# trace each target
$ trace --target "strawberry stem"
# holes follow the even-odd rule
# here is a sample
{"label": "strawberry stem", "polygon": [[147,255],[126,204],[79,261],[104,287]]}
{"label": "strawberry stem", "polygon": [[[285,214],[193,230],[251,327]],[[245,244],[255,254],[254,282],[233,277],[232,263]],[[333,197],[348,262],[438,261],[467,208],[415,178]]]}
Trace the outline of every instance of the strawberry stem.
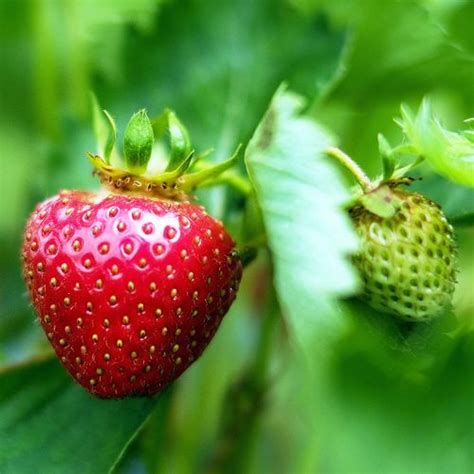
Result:
{"label": "strawberry stem", "polygon": [[373,188],[373,183],[368,177],[359,165],[349,156],[337,147],[329,147],[325,150],[325,154],[330,157],[337,159],[343,166],[350,171],[353,176],[354,176],[364,192],[370,192]]}

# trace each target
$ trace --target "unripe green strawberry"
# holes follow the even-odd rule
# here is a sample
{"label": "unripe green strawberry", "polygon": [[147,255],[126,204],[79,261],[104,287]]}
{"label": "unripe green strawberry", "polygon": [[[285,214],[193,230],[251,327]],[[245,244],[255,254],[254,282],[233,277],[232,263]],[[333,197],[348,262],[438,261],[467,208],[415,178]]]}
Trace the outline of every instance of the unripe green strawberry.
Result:
{"label": "unripe green strawberry", "polygon": [[384,218],[371,212],[361,204],[356,205],[349,211],[360,239],[360,249],[354,260],[362,276],[364,287],[364,298],[371,306],[380,311],[392,314],[403,319],[413,321],[424,321],[434,318],[450,306],[455,286],[455,264],[456,252],[452,228],[438,205],[432,201],[417,193],[407,192],[395,188],[390,191],[398,203],[398,207],[393,216]]}

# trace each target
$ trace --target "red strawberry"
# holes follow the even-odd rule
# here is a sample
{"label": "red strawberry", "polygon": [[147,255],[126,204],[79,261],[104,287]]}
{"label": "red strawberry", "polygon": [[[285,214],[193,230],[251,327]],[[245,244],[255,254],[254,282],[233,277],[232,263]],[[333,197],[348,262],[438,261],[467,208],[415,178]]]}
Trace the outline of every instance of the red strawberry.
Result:
{"label": "red strawberry", "polygon": [[234,243],[220,222],[209,216],[202,207],[193,204],[132,195],[110,194],[105,197],[101,194],[65,191],[39,205],[27,223],[23,252],[25,277],[31,298],[43,328],[63,365],[80,384],[93,393],[104,398],[154,394],[176,378],[201,354],[212,338],[236,295],[242,272],[240,260],[234,249]]}

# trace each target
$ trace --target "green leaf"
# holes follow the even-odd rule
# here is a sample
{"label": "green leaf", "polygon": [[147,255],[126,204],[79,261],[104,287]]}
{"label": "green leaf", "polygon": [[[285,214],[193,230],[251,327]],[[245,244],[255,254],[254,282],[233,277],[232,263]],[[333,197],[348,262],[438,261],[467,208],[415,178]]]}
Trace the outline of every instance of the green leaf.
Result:
{"label": "green leaf", "polygon": [[349,196],[332,164],[324,154],[324,150],[332,141],[327,132],[310,119],[300,115],[304,103],[301,97],[280,88],[274,97],[268,110],[248,146],[246,153],[246,164],[261,208],[275,267],[275,282],[281,305],[288,319],[293,335],[309,354],[314,354],[314,342],[323,340],[342,322],[334,306],[335,298],[355,292],[356,278],[348,260],[349,254],[356,249],[356,240],[342,207]]}
{"label": "green leaf", "polygon": [[0,472],[54,474],[92,474],[109,472],[117,463],[130,443],[145,421],[156,400],[147,398],[113,401],[101,400],[93,397],[71,380],[55,359],[46,359],[0,371]]}
{"label": "green leaf", "polygon": [[402,118],[398,122],[410,143],[414,148],[417,154],[425,158],[438,173],[459,184],[474,187],[474,143],[467,133],[456,133],[445,129],[434,115],[429,101],[424,99],[416,117],[406,106],[401,108]]}

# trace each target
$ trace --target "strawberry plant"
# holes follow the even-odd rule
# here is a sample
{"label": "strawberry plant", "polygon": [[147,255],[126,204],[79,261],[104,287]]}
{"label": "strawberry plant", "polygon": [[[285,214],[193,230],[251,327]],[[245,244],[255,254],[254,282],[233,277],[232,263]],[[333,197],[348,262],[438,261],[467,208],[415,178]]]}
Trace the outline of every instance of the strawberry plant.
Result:
{"label": "strawberry plant", "polygon": [[285,0],[194,1],[70,2],[59,7],[51,2],[1,2],[0,28],[4,55],[0,123],[3,198],[0,202],[0,473],[176,473],[203,472],[468,473],[472,471],[473,325],[472,226],[474,222],[472,44],[472,2],[377,2]]}

